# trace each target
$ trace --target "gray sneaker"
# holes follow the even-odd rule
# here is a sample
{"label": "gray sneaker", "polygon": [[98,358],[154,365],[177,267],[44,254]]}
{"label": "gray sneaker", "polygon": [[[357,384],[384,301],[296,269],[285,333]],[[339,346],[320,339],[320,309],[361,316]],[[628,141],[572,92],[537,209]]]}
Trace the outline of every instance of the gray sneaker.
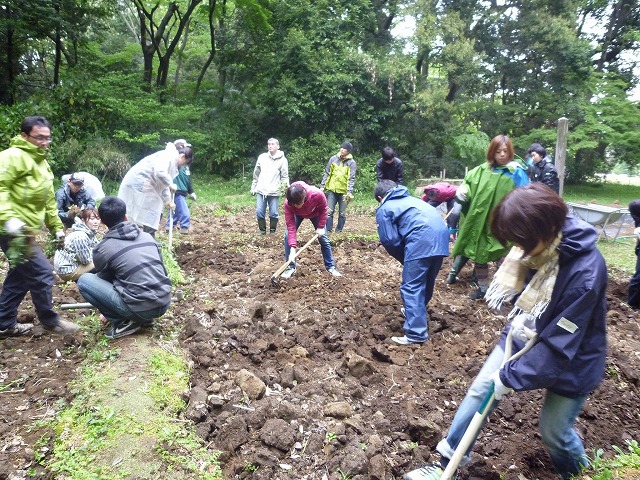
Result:
{"label": "gray sneaker", "polygon": [[334,277],[342,277],[342,274],[334,267],[328,270],[328,272]]}
{"label": "gray sneaker", "polygon": [[15,325],[6,329],[0,329],[0,340],[5,338],[21,336],[30,333],[34,325],[30,323],[26,323],[22,324],[17,322]]}
{"label": "gray sneaker", "polygon": [[[404,480],[439,480],[444,472],[444,471],[440,465],[435,463],[431,463],[424,466],[415,470],[406,473],[403,477]],[[457,480],[459,478],[456,472],[453,477],[453,480]]]}
{"label": "gray sneaker", "polygon": [[288,279],[292,277],[295,274],[296,270],[295,268],[288,268],[281,274],[281,278]]}
{"label": "gray sneaker", "polygon": [[77,332],[80,328],[80,326],[72,322],[59,318],[55,325],[42,325],[43,329],[51,333],[58,334],[69,334]]}

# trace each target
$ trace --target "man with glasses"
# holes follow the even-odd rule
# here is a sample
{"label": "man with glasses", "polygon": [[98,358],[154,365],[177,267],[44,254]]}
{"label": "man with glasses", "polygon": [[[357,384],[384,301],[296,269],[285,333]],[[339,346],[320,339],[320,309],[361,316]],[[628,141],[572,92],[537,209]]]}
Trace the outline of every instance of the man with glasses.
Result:
{"label": "man with glasses", "polygon": [[[53,189],[53,174],[46,160],[46,153],[52,139],[50,123],[42,116],[31,116],[24,119],[21,126],[21,134],[11,140],[10,147],[0,153],[0,246],[7,256],[11,255],[13,262],[6,276],[0,295],[0,339],[29,334],[33,327],[31,323],[17,323],[18,308],[26,293],[30,292],[37,316],[46,331],[63,334],[76,332],[80,327],[74,323],[59,318],[52,305],[52,288],[54,281],[51,265],[40,247],[31,240],[44,224],[62,242],[64,238],[64,227],[59,217]],[[15,248],[21,250],[22,258],[15,258]],[[27,248],[15,247],[21,244]]]}

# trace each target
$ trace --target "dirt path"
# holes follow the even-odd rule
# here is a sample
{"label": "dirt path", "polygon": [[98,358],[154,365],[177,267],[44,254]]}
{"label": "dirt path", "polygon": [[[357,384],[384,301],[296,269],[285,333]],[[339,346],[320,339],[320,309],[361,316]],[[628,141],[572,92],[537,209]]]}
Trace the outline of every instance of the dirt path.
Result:
{"label": "dirt path", "polygon": [[[152,340],[181,327],[180,341],[191,361],[191,387],[188,406],[181,419],[195,422],[197,431],[211,450],[220,450],[224,478],[281,479],[392,479],[431,458],[435,444],[447,430],[459,402],[501,330],[506,318],[465,297],[470,287],[464,282],[447,287],[443,282],[450,263],[444,265],[430,308],[430,341],[422,346],[391,346],[389,336],[401,334],[400,265],[370,238],[375,229],[373,214],[349,215],[345,233],[331,238],[337,265],[345,277],[334,280],[323,268],[318,246],[313,246],[300,262],[298,274],[276,289],[268,278],[283,262],[282,225],[276,236],[258,236],[252,209],[224,217],[212,216],[210,207],[200,207],[194,214],[193,234],[177,237],[176,256],[189,279],[185,301],[175,304],[151,336]],[[36,478],[47,478],[47,472],[36,467],[35,454],[47,456],[35,446],[43,432],[26,428],[36,420],[53,414],[56,399],[72,396],[66,387],[81,362],[88,339],[94,342],[100,333],[52,338],[37,331],[34,337],[4,340],[0,347],[0,478],[26,478],[30,469],[35,469]],[[624,446],[625,439],[640,439],[640,416],[637,400],[640,372],[638,317],[624,305],[626,279],[609,287],[609,349],[607,378],[587,403],[577,424],[589,452],[601,448],[610,454],[612,445]],[[462,479],[548,480],[557,478],[539,437],[536,424],[541,395],[535,392],[509,395],[494,414],[475,447],[472,464],[462,471]],[[65,291],[55,290],[57,304],[82,300],[72,286]],[[299,233],[302,242],[313,234],[310,223],[304,222]],[[34,317],[31,309],[20,313],[24,321]],[[69,319],[81,316],[82,312],[64,313]],[[468,279],[471,267],[466,267],[461,278]],[[124,356],[112,361],[125,363]]]}

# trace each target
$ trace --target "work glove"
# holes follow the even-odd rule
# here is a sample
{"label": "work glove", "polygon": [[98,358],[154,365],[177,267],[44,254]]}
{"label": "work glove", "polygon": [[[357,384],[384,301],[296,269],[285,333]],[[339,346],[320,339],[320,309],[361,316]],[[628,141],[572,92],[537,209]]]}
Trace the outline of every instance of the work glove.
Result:
{"label": "work glove", "polygon": [[317,227],[316,232],[319,236],[321,236],[325,234],[325,228],[318,228]]}
{"label": "work glove", "polygon": [[174,210],[176,208],[176,204],[174,202],[168,201],[166,203],[165,201],[165,206],[171,210]]}
{"label": "work glove", "polygon": [[81,208],[75,205],[72,205],[69,209],[67,213],[67,217],[70,219],[72,219],[76,217],[81,211]]}
{"label": "work glove", "polygon": [[295,261],[296,253],[296,249],[295,247],[291,247],[290,250],[289,258],[287,259],[291,262],[293,262]]}
{"label": "work glove", "polygon": [[526,343],[531,338],[536,335],[535,322],[535,317],[527,313],[523,313],[516,316],[513,320],[511,324],[511,331],[513,338],[515,338]]}
{"label": "work glove", "polygon": [[456,198],[458,199],[459,203],[464,203],[467,201],[468,197],[468,187],[464,184],[459,187],[458,188],[456,192]]}
{"label": "work glove", "polygon": [[196,201],[197,197],[195,192],[192,192],[190,195],[191,198],[195,201]]}
{"label": "work glove", "polygon": [[349,203],[353,200],[353,194],[351,193],[346,193],[344,198],[346,203],[348,204]]}
{"label": "work glove", "polygon": [[64,247],[65,235],[64,231],[57,231],[58,232],[55,232],[56,241],[59,249]]}
{"label": "work glove", "polygon": [[494,394],[495,400],[500,400],[503,396],[513,392],[513,389],[504,385],[500,378],[500,370],[497,370],[492,376],[491,378],[494,382]]}
{"label": "work glove", "polygon": [[638,227],[634,229],[634,233],[639,241],[640,239],[640,227]]}
{"label": "work glove", "polygon": [[176,192],[178,188],[176,184],[174,183],[172,183],[169,187],[171,191],[172,192]]}
{"label": "work glove", "polygon": [[5,222],[4,229],[8,235],[17,236],[22,233],[22,229],[26,224],[20,220],[16,218],[12,218]]}

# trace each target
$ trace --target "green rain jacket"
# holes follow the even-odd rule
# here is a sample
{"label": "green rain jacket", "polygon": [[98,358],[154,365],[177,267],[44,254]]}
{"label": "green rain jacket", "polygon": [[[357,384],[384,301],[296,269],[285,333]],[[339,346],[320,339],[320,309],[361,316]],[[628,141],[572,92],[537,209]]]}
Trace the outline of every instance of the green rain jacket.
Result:
{"label": "green rain jacket", "polygon": [[340,194],[353,193],[353,189],[356,175],[356,163],[351,154],[349,154],[342,160],[338,154],[330,158],[326,166],[324,175],[321,184],[321,188]]}
{"label": "green rain jacket", "polygon": [[5,222],[13,217],[22,221],[30,228],[36,230],[42,229],[43,223],[53,233],[64,230],[64,226],[59,218],[53,185],[54,176],[46,159],[46,150],[38,147],[27,141],[19,135],[11,139],[10,148],[0,152],[0,227],[4,226]]}
{"label": "green rain jacket", "polygon": [[469,171],[465,177],[463,184],[459,188],[467,191],[467,198],[463,205],[464,219],[460,221],[461,225],[451,256],[462,255],[471,259],[480,265],[503,258],[509,252],[490,233],[490,216],[493,209],[509,191],[530,182],[526,173],[518,162],[512,161],[506,165],[495,167],[485,163]]}

